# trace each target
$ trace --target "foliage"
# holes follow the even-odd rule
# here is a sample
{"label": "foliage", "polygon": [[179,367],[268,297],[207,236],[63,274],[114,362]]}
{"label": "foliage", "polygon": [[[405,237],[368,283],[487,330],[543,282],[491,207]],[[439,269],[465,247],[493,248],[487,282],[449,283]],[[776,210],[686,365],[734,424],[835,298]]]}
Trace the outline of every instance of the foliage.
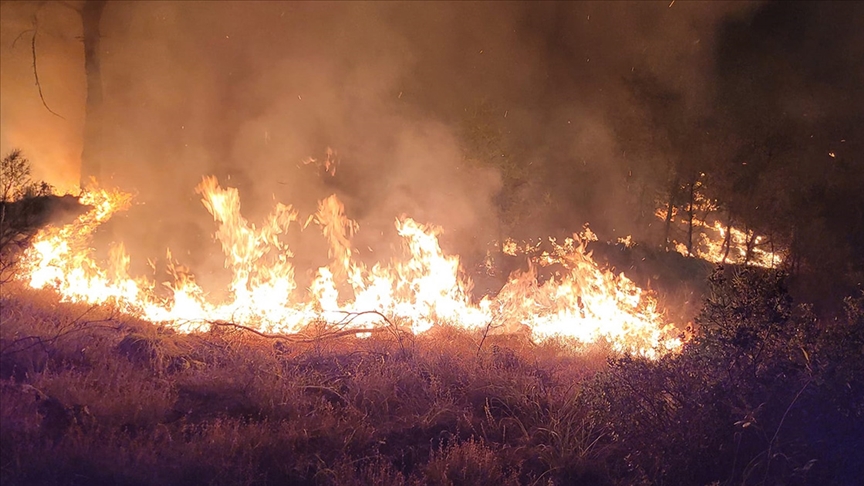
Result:
{"label": "foliage", "polygon": [[80,204],[78,198],[70,195],[58,196],[53,194],[54,188],[45,182],[36,182],[31,179],[31,166],[29,160],[17,149],[3,157],[0,184],[1,195],[0,204],[0,283],[5,283],[14,276],[15,265],[22,251],[27,248],[40,228],[51,222],[62,222],[84,213],[87,207]]}
{"label": "foliage", "polygon": [[30,161],[22,155],[21,150],[14,150],[2,158],[0,165],[0,203],[11,203],[23,199],[49,195],[53,192],[53,188],[45,182],[34,182],[31,178],[31,168]]}

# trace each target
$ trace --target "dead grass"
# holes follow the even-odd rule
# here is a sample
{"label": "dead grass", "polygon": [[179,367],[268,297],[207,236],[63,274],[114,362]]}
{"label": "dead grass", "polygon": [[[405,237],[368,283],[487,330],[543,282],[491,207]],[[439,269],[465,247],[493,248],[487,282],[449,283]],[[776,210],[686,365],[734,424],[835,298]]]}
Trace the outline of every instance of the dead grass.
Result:
{"label": "dead grass", "polygon": [[419,337],[381,332],[366,339],[348,336],[299,343],[265,338],[237,328],[217,327],[207,334],[184,335],[114,312],[109,308],[58,303],[52,293],[23,290],[15,284],[4,285],[0,353],[2,380],[2,476],[4,484],[513,484],[551,481],[570,453],[536,448],[543,437],[569,448],[569,436],[558,431],[574,412],[566,407],[578,381],[605,366],[605,352],[577,356],[566,342],[532,343],[524,336],[486,336],[445,325]]}
{"label": "dead grass", "polygon": [[[647,455],[663,464],[666,449],[633,451],[644,425],[609,410],[649,407],[665,395],[646,386],[623,390],[638,366],[610,372],[613,354],[603,343],[574,353],[574,343],[561,340],[534,344],[525,335],[489,335],[443,325],[417,337],[386,331],[364,338],[345,336],[299,342],[268,338],[228,326],[216,326],[209,334],[185,335],[117,313],[111,309],[59,303],[52,293],[25,290],[12,283],[3,286],[0,311],[0,479],[4,485],[57,484],[261,485],[272,484],[500,485],[631,484],[673,476],[674,471],[648,472],[631,459]],[[700,383],[693,371],[675,368],[677,360],[657,368],[646,362],[647,374],[669,369],[671,383]],[[647,430],[660,444],[687,430]],[[717,425],[720,434],[735,421],[723,418]],[[669,414],[663,422],[674,425],[681,418]],[[722,458],[732,457],[729,443]]]}

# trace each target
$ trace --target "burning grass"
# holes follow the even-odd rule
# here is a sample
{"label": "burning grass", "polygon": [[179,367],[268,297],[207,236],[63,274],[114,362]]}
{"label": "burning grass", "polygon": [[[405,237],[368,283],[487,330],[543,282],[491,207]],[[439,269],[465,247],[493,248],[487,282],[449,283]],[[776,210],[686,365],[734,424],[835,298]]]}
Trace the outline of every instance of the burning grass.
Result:
{"label": "burning grass", "polygon": [[561,337],[536,343],[526,334],[486,335],[480,330],[440,324],[424,333],[380,332],[364,338],[306,333],[306,339],[270,338],[230,325],[213,326],[208,332],[187,334],[143,321],[108,306],[60,303],[52,292],[28,290],[18,283],[4,285],[0,315],[0,473],[3,484],[698,484],[761,481],[767,484],[853,484],[860,476],[864,410],[863,301],[850,301],[849,321],[826,333],[815,332],[815,322],[802,310],[792,306],[775,276],[745,271],[730,277],[715,273],[711,295],[700,317],[703,331],[679,353],[655,360],[618,353],[611,344],[599,342],[589,347]]}
{"label": "burning grass", "polygon": [[[667,322],[655,299],[624,276],[598,266],[585,246],[595,238],[588,228],[559,244],[551,239],[551,250],[525,256],[532,261],[528,271],[511,273],[497,294],[473,298],[471,280],[461,269],[459,257],[446,254],[439,245],[440,228],[424,225],[404,216],[396,219],[395,229],[403,244],[403,256],[369,266],[357,260],[350,239],[360,227],[346,215],[341,202],[333,195],[319,202],[318,212],[305,218],[304,228],[317,225],[329,247],[330,264],[316,269],[295,269],[292,250],[283,236],[302,218],[292,207],[278,203],[260,227],[248,221],[240,213],[240,195],[235,188],[222,188],[214,177],[205,177],[196,190],[217,225],[215,236],[223,251],[225,268],[231,275],[227,299],[214,303],[191,274],[169,256],[168,267],[173,279],[164,283],[172,295],[166,299],[158,295],[156,281],[129,275],[130,259],[121,243],[111,247],[107,263],[96,260],[90,242],[95,231],[115,213],[130,207],[130,195],[94,188],[81,198],[92,209],[71,224],[46,228],[36,235],[21,264],[21,278],[34,288],[53,288],[68,301],[95,304],[111,303],[124,313],[159,322],[183,332],[205,329],[214,322],[232,322],[262,333],[292,334],[300,331],[311,322],[327,323],[343,330],[366,330],[378,328],[383,318],[391,328],[394,320],[414,334],[424,333],[439,323],[494,332],[511,332],[526,328],[536,342],[557,337],[574,338],[586,344],[607,340],[614,348],[657,357],[682,346],[675,328]],[[543,282],[538,278],[537,267],[557,267],[554,276]],[[298,271],[313,276],[307,288],[299,288],[295,275]]]}
{"label": "burning grass", "polygon": [[[99,225],[130,200],[104,191],[84,197],[91,210],[72,223],[40,231],[23,263],[22,279],[2,284],[0,319],[0,474],[3,484],[677,484],[853,484],[864,475],[864,299],[849,299],[846,319],[820,326],[806,306],[793,306],[780,272],[752,267],[716,271],[710,278],[694,336],[685,343],[674,338],[653,298],[625,276],[601,268],[586,249],[589,231],[543,250],[531,246],[529,271],[512,273],[499,293],[474,301],[457,259],[440,250],[436,230],[402,217],[395,225],[408,255],[370,267],[354,261],[350,236],[358,229],[335,198],[324,199],[306,223],[318,225],[330,245],[331,264],[316,270],[307,295],[298,295],[290,251],[279,235],[299,218],[289,207],[278,205],[265,224],[257,228],[239,215],[239,194],[206,178],[198,190],[218,225],[217,235],[233,278],[228,302],[211,303],[192,276],[173,263],[172,299],[159,299],[154,282],[128,276],[129,258],[120,246],[112,249],[107,267],[94,259],[88,240]],[[659,285],[689,268],[698,281],[703,268],[671,252],[658,261],[639,264]],[[657,255],[628,243],[624,253],[607,246],[607,260],[624,269]]]}
{"label": "burning grass", "polygon": [[[477,332],[444,325],[420,336],[382,333],[366,338],[311,339],[301,343],[270,339],[233,327],[214,327],[210,333],[185,335],[132,318],[109,308],[57,303],[49,293],[13,290],[14,298],[4,293],[2,328],[3,484],[65,484],[73,477],[89,483],[152,484],[362,484],[386,484],[470,480],[472,484],[519,483],[521,477],[544,474],[547,460],[535,458],[524,448],[566,417],[558,417],[576,383],[605,365],[606,351],[575,355],[565,341],[548,341],[538,346],[524,336],[482,336]],[[539,461],[527,475],[514,465],[528,460]]]}

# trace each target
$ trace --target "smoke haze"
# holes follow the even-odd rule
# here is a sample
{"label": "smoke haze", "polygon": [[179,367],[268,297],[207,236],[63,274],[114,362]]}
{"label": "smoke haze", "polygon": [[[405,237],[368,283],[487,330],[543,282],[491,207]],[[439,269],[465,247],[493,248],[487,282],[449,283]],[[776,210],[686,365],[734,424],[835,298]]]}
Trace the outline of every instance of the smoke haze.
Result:
{"label": "smoke haze", "polygon": [[[119,232],[149,251],[163,251],[165,246],[190,249],[213,228],[193,189],[203,175],[215,174],[223,185],[240,188],[244,214],[253,221],[267,213],[275,200],[293,204],[305,215],[314,212],[316,201],[334,192],[346,203],[346,214],[360,222],[359,247],[392,228],[394,218],[402,213],[443,227],[456,246],[468,253],[503,235],[532,236],[577,230],[586,220],[604,237],[622,236],[631,232],[638,189],[630,184],[634,173],[662,166],[663,150],[640,158],[627,155],[615,117],[644,110],[627,80],[648,79],[679,95],[688,113],[713,111],[719,33],[724,25],[749,22],[761,4],[737,2],[400,3],[318,2],[116,2],[109,2],[102,17],[102,72],[107,126],[105,136],[110,162],[102,181],[136,191],[150,222],[119,222]],[[36,176],[64,188],[77,182],[85,92],[80,20],[71,9],[49,2],[38,11],[38,64],[45,100],[65,121],[43,109],[33,82],[28,34],[14,40],[31,26],[36,7],[29,2],[2,2],[2,89],[0,149],[5,153],[17,146],[34,162]],[[633,131],[655,133],[649,117]],[[502,192],[511,210],[502,216]]]}

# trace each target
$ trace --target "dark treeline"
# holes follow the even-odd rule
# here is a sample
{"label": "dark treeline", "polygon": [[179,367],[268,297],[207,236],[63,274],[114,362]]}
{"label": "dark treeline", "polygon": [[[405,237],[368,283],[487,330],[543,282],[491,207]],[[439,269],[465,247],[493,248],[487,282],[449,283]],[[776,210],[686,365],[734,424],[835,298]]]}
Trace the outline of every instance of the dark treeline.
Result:
{"label": "dark treeline", "polygon": [[[628,228],[642,240],[667,248],[673,236],[672,220],[691,224],[674,238],[690,247],[694,244],[693,221],[718,220],[748,233],[747,254],[756,246],[788,252],[785,262],[797,296],[818,303],[817,308],[837,310],[841,296],[854,294],[864,278],[864,170],[861,129],[864,124],[864,71],[860,21],[864,12],[860,3],[765,3],[745,15],[728,16],[717,25],[709,72],[697,96],[692,86],[638,67],[622,78],[626,102],[613,103],[608,115],[618,149],[618,171],[598,171],[572,160],[567,164],[546,163],[536,168],[519,148],[505,120],[482,116],[484,107],[471,113],[463,133],[470,157],[495,163],[506,174],[498,206],[511,228],[533,227],[541,210],[563,230],[573,215],[591,215],[591,226],[608,233],[617,226]],[[623,225],[620,217],[601,218],[616,209],[596,193],[608,190],[607,178],[627,189],[621,195],[629,206]],[[519,188],[535,185],[537,190],[522,193]]]}

